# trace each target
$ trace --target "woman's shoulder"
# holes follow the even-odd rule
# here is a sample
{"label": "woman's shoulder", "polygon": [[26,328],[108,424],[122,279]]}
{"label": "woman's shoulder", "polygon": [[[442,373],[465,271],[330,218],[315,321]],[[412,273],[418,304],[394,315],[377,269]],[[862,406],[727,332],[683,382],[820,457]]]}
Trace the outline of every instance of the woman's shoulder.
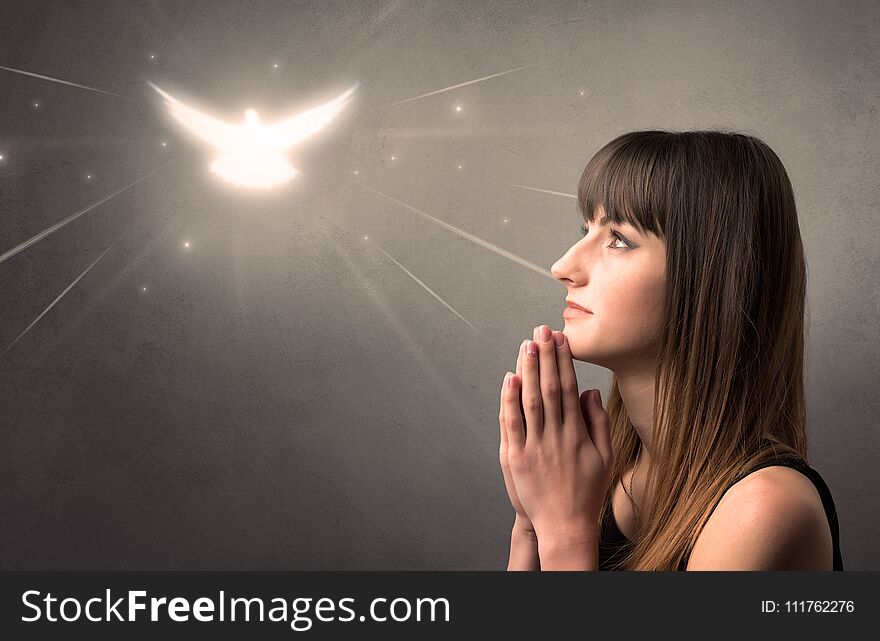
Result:
{"label": "woman's shoulder", "polygon": [[779,464],[761,467],[735,482],[724,494],[702,530],[690,554],[687,569],[792,570],[796,569],[827,570],[832,569],[833,541],[823,502],[815,484],[802,470],[806,465],[793,467]]}

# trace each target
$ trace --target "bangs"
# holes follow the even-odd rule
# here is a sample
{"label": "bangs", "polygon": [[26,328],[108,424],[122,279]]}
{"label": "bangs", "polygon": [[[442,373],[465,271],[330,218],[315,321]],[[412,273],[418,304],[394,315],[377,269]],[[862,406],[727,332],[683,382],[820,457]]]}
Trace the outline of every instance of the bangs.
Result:
{"label": "bangs", "polygon": [[645,131],[638,138],[625,134],[608,143],[591,158],[582,174],[578,189],[578,210],[584,221],[593,223],[601,206],[605,215],[601,222],[628,223],[644,234],[650,233],[661,238],[665,236],[662,216],[668,196],[664,190],[671,182],[668,170],[662,170],[670,164],[657,161],[666,151],[663,137],[645,137]]}

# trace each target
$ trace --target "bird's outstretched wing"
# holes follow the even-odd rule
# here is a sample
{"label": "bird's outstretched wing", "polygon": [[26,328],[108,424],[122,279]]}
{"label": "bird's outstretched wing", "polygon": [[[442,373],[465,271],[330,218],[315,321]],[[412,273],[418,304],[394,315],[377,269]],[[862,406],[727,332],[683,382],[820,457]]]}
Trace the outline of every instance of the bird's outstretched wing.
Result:
{"label": "bird's outstretched wing", "polygon": [[207,115],[181,102],[151,82],[146,82],[162,96],[172,116],[198,137],[216,147],[223,149],[235,144],[240,134],[240,128]]}
{"label": "bird's outstretched wing", "polygon": [[323,104],[288,118],[276,122],[264,127],[265,139],[276,151],[282,151],[296,144],[302,140],[318,132],[346,107],[358,85],[356,84],[337,97]]}

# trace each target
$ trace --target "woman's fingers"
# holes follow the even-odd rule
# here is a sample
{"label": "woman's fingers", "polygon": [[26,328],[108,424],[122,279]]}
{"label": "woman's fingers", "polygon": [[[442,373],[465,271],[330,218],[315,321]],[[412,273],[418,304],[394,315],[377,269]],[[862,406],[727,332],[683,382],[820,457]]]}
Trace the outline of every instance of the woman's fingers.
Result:
{"label": "woman's fingers", "polygon": [[504,407],[504,423],[506,430],[508,442],[508,453],[514,453],[520,451],[525,445],[526,434],[519,408],[519,381],[515,375],[506,373],[503,389]]}
{"label": "woman's fingers", "polygon": [[[516,366],[516,374],[519,378],[520,382],[522,381],[522,364],[525,358],[525,352],[528,341],[527,339],[521,343],[520,348],[518,354]],[[520,394],[519,405],[519,410],[522,416],[524,416],[524,410],[522,402],[522,398]]]}
{"label": "woman's fingers", "polygon": [[602,404],[600,391],[597,389],[593,391],[589,390],[583,394],[586,398],[581,399],[581,406],[585,409],[589,419],[587,423],[590,437],[594,445],[606,463],[610,463],[612,456],[612,452],[610,432],[610,419]]}
{"label": "woman's fingers", "polygon": [[554,428],[559,429],[562,425],[562,417],[560,393],[560,382],[557,363],[556,349],[553,339],[552,331],[547,325],[542,325],[537,328],[537,338],[539,370],[539,382],[542,400],[544,425],[546,429]]}
{"label": "woman's fingers", "polygon": [[[504,424],[505,416],[505,391],[507,380],[511,373],[506,372],[501,388],[500,401],[499,422],[501,429],[501,442],[503,445],[507,445],[507,438]],[[521,363],[524,350],[525,341],[523,341],[518,351],[516,362],[516,375],[521,376]]]}
{"label": "woman's fingers", "polygon": [[[562,420],[564,424],[567,417],[580,415],[578,384],[569,343],[563,332],[554,332],[554,344],[556,351],[561,399]],[[562,345],[556,345],[561,341]]]}
{"label": "woman's fingers", "polygon": [[539,378],[539,364],[537,354],[537,342],[528,340],[524,357],[522,372],[522,403],[527,429],[526,437],[530,441],[534,439],[540,440],[543,432],[543,404]]}
{"label": "woman's fingers", "polygon": [[499,407],[500,444],[502,452],[506,452],[508,444],[505,423],[505,389],[509,375],[509,373],[505,373],[501,388]]}

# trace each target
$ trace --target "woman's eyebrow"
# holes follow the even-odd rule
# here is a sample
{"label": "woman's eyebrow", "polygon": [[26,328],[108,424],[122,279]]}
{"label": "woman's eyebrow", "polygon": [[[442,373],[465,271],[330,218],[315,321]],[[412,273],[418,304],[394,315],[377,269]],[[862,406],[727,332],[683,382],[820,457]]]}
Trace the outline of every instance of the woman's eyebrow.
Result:
{"label": "woman's eyebrow", "polygon": [[[596,224],[602,226],[610,222],[613,222],[610,215],[605,215],[594,224]],[[629,224],[624,222],[620,224]]]}

